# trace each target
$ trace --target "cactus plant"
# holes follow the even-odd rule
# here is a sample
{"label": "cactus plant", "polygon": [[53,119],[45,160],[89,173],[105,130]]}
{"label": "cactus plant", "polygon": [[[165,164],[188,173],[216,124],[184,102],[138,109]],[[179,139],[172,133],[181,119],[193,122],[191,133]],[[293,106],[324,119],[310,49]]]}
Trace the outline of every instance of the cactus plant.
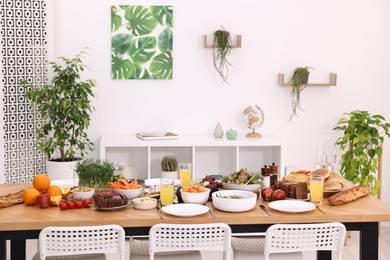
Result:
{"label": "cactus plant", "polygon": [[166,155],[168,156],[164,156],[161,161],[161,165],[162,171],[166,172],[170,172],[177,171],[177,161],[175,157],[171,155]]}

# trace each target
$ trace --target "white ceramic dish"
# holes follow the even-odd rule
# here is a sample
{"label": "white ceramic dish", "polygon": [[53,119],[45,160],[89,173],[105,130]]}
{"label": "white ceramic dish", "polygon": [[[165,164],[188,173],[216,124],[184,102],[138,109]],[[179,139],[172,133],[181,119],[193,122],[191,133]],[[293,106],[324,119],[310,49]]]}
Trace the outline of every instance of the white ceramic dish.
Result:
{"label": "white ceramic dish", "polygon": [[181,189],[180,191],[181,195],[181,197],[184,203],[204,204],[208,201],[210,192],[210,189],[206,188],[204,188],[208,191],[204,192],[186,192]]}
{"label": "white ceramic dish", "polygon": [[162,211],[165,213],[176,216],[181,217],[191,217],[203,214],[209,211],[210,210],[207,206],[196,204],[171,204],[173,205],[169,205],[162,207]]}
{"label": "white ceramic dish", "polygon": [[[221,211],[234,212],[242,212],[252,210],[256,205],[257,198],[257,194],[253,192],[249,191],[239,190],[223,190],[212,193],[212,200],[214,207]],[[231,196],[239,196],[244,198],[228,198]]]}
{"label": "white ceramic dish", "polygon": [[313,203],[296,200],[277,200],[279,201],[274,201],[269,203],[268,206],[273,209],[276,210],[284,212],[293,213],[298,213],[310,211],[315,209],[316,207]]}
{"label": "white ceramic dish", "polygon": [[142,198],[137,198],[133,199],[133,203],[135,208],[138,209],[152,209],[156,207],[157,203],[157,199],[153,198],[144,197]]}
{"label": "white ceramic dish", "polygon": [[222,182],[223,188],[227,190],[242,190],[249,191],[257,193],[262,187],[262,185],[260,184],[247,184],[249,185],[243,184],[231,184]]}
{"label": "white ceramic dish", "polygon": [[128,204],[121,206],[113,207],[105,208],[101,208],[94,206],[97,210],[106,211],[114,211],[118,210],[123,209],[132,204],[132,201],[129,201]]}
{"label": "white ceramic dish", "polygon": [[142,186],[141,188],[137,189],[132,189],[126,190],[113,188],[114,192],[125,195],[129,200],[135,199],[135,198],[139,197],[142,192],[143,188]]}
{"label": "white ceramic dish", "polygon": [[77,188],[71,191],[71,192],[74,198],[77,199],[82,199],[82,200],[90,198],[90,199],[93,198],[93,197],[95,193],[95,189],[90,188],[90,191],[77,191]]}

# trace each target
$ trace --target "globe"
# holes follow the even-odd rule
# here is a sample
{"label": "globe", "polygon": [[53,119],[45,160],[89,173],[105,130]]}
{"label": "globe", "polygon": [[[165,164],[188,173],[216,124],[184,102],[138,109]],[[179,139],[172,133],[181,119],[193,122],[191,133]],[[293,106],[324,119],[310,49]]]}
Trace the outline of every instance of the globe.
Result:
{"label": "globe", "polygon": [[245,108],[242,114],[243,119],[246,124],[248,128],[252,130],[252,132],[247,134],[246,137],[249,138],[262,138],[261,134],[256,132],[255,129],[261,127],[264,121],[264,113],[262,109],[257,105],[252,105],[254,106],[249,106]]}

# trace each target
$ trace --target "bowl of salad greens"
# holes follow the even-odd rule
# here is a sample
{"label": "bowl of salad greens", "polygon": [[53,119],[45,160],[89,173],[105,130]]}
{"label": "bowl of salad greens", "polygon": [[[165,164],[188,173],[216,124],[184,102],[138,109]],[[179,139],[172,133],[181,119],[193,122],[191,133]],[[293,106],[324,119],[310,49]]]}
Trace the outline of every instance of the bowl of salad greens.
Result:
{"label": "bowl of salad greens", "polygon": [[242,190],[251,191],[257,193],[263,186],[263,182],[260,173],[251,172],[249,171],[245,168],[241,168],[238,172],[234,172],[222,178],[221,182],[224,189],[229,190]]}
{"label": "bowl of salad greens", "polygon": [[241,212],[248,211],[252,209],[256,206],[257,197],[256,193],[250,191],[240,190],[222,190],[212,193],[212,201],[215,208],[222,211],[231,212]]}

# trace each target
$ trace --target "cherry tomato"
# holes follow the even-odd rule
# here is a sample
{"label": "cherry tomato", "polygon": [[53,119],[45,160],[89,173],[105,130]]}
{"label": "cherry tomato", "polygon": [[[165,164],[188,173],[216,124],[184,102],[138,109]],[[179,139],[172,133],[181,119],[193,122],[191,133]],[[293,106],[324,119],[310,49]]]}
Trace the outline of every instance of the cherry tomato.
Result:
{"label": "cherry tomato", "polygon": [[91,203],[92,203],[92,200],[88,198],[89,199],[85,199],[84,202],[84,206],[85,208],[89,208]]}
{"label": "cherry tomato", "polygon": [[75,204],[76,208],[83,208],[83,201],[82,200],[78,200],[74,202],[76,203]]}
{"label": "cherry tomato", "polygon": [[75,208],[75,202],[71,201],[69,201],[67,202],[67,206],[70,210],[71,209]]}
{"label": "cherry tomato", "polygon": [[62,210],[64,210],[68,209],[67,203],[65,201],[61,201],[59,205],[59,208]]}

